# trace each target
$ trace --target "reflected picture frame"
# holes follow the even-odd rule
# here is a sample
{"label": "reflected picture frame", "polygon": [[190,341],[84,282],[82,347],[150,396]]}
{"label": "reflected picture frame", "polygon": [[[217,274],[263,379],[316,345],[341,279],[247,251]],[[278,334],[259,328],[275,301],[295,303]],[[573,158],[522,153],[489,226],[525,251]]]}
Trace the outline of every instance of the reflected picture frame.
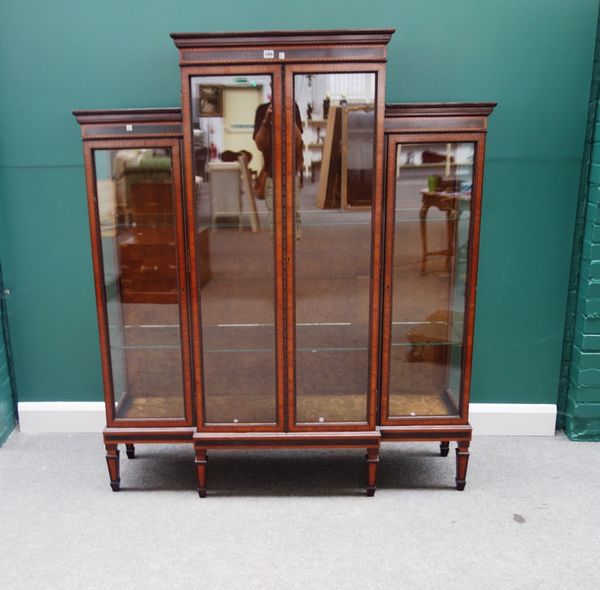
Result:
{"label": "reflected picture frame", "polygon": [[200,86],[199,91],[199,107],[198,112],[201,117],[223,117],[223,86],[213,85],[211,86]]}

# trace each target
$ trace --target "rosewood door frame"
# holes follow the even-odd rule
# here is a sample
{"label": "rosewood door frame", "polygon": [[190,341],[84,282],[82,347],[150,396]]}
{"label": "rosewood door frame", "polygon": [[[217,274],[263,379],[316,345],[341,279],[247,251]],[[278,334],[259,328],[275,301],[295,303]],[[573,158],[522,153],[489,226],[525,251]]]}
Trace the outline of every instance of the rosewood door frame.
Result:
{"label": "rosewood door frame", "polygon": [[[190,349],[189,316],[185,242],[180,137],[150,137],[143,135],[136,138],[108,138],[85,140],[83,145],[89,220],[96,296],[96,301],[107,425],[110,428],[169,428],[190,427],[194,425],[191,369],[189,361]],[[94,152],[99,150],[139,149],[170,148],[173,194],[174,225],[178,270],[178,297],[184,402],[184,416],[180,418],[136,418],[122,419],[115,416],[114,392],[110,345],[108,327],[107,300],[104,279],[104,261],[102,249],[94,156]]]}
{"label": "rosewood door frame", "polygon": [[[485,132],[420,132],[415,133],[401,132],[386,132],[386,160],[385,244],[383,277],[382,340],[380,372],[381,377],[380,392],[380,414],[379,423],[383,426],[419,426],[433,423],[437,425],[468,425],[469,404],[472,367],[472,360],[480,229],[483,171],[485,155]],[[439,143],[461,143],[464,142],[474,143],[475,148],[467,270],[464,334],[463,338],[464,346],[461,367],[461,376],[459,410],[459,416],[417,416],[389,417],[389,394],[393,277],[393,264],[394,246],[397,148],[398,144]]]}
{"label": "rosewood door frame", "polygon": [[[284,403],[285,366],[284,361],[284,315],[283,292],[284,269],[283,252],[283,231],[282,190],[283,181],[281,155],[283,147],[282,96],[281,64],[269,63],[235,65],[229,63],[224,65],[181,65],[181,76],[183,125],[185,192],[190,283],[192,350],[196,408],[196,425],[199,432],[272,432],[283,431],[285,426]],[[193,165],[193,147],[191,89],[191,77],[214,76],[232,76],[240,75],[270,75],[272,80],[272,92],[274,109],[273,118],[273,137],[274,237],[273,252],[274,276],[276,381],[275,398],[277,422],[270,423],[206,423],[204,396],[202,329],[200,282],[198,275],[199,245],[196,236],[196,216]]]}
{"label": "rosewood door frame", "polygon": [[[381,276],[383,233],[383,169],[385,93],[385,62],[347,63],[296,63],[284,65],[285,73],[284,81],[285,117],[285,207],[286,211],[285,220],[286,231],[285,240],[285,299],[286,303],[287,417],[287,430],[291,432],[312,431],[333,431],[374,430],[377,422],[379,348],[380,342],[379,326],[381,291]],[[373,200],[371,212],[371,264],[368,350],[369,348],[367,395],[367,422],[296,423],[296,385],[295,374],[296,352],[295,291],[295,213],[294,200],[295,196],[294,181],[294,75],[303,73],[322,74],[349,73],[374,73],[376,77],[374,149]]]}

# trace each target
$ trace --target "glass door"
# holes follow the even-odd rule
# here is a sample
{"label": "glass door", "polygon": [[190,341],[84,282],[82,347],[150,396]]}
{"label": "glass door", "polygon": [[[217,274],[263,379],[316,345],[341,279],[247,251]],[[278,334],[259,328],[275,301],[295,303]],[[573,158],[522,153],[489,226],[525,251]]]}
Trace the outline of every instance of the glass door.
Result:
{"label": "glass door", "polygon": [[286,170],[287,202],[286,228],[287,239],[288,381],[288,427],[292,430],[350,430],[374,427],[374,388],[371,382],[371,363],[374,351],[372,321],[373,301],[378,302],[378,295],[374,294],[372,269],[377,222],[378,199],[375,161],[378,132],[377,99],[378,73],[345,66],[350,71],[323,73],[323,69],[299,66],[286,73],[286,92],[290,91],[286,105],[286,141],[288,166]]}
{"label": "glass door", "polygon": [[201,324],[201,353],[199,425],[206,430],[230,430],[234,428],[257,430],[280,430],[283,422],[282,395],[283,373],[277,368],[283,345],[283,322],[278,318],[282,288],[281,251],[281,185],[276,127],[281,117],[277,74],[267,68],[220,68],[219,75],[190,75],[189,82],[190,137],[193,185],[190,192],[193,203],[193,239],[195,243],[195,267]]}
{"label": "glass door", "polygon": [[388,424],[415,419],[435,417],[457,421],[463,415],[462,398],[466,331],[470,283],[469,270],[471,224],[473,211],[476,141],[458,141],[449,137],[449,141],[425,141],[418,143],[390,143],[388,178],[388,216],[388,262],[391,286],[391,294],[386,306],[389,338],[385,338],[382,389],[382,424]]}
{"label": "glass door", "polygon": [[91,213],[93,246],[96,260],[97,286],[102,302],[100,327],[105,381],[109,383],[108,406],[109,425],[179,426],[191,424],[191,384],[189,366],[189,336],[187,328],[187,293],[185,269],[179,140],[147,139],[109,142],[89,142],[86,146],[86,165],[94,174],[88,181],[92,186]]}

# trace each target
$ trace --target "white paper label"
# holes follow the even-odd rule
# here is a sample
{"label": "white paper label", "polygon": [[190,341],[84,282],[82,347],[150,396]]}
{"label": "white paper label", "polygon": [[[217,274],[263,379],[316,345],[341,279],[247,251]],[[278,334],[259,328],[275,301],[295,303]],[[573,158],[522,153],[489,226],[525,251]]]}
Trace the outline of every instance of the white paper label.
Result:
{"label": "white paper label", "polygon": [[279,52],[278,55],[278,59],[282,60],[285,59],[285,52]]}
{"label": "white paper label", "polygon": [[266,59],[273,59],[274,57],[274,50],[266,50],[266,48],[263,52],[263,57]]}
{"label": "white paper label", "polygon": [[126,124],[126,131],[131,132],[129,131],[133,131],[133,125],[131,124]]}

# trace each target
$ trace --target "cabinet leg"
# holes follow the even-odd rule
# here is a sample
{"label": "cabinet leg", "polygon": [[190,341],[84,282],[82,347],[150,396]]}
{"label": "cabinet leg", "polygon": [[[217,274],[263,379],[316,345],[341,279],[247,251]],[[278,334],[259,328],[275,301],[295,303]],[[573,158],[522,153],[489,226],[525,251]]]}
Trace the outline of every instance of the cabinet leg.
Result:
{"label": "cabinet leg", "polygon": [[446,260],[446,267],[449,272],[451,269],[451,263],[454,252],[454,230],[455,226],[456,218],[454,210],[449,210],[451,211],[447,211],[447,232],[448,244]]}
{"label": "cabinet leg", "polygon": [[105,444],[106,450],[106,458],[110,480],[110,485],[113,491],[116,492],[120,490],[120,476],[119,455],[118,444],[108,443]]}
{"label": "cabinet leg", "polygon": [[207,467],[207,454],[206,450],[202,449],[196,448],[195,453],[196,457],[195,461],[197,477],[197,488],[199,497],[204,498],[206,497]]}
{"label": "cabinet leg", "polygon": [[469,457],[469,441],[460,441],[456,449],[456,488],[460,491],[464,490],[466,483],[466,476]]}
{"label": "cabinet leg", "polygon": [[126,444],[126,452],[127,456],[129,459],[133,459],[135,456],[135,448],[134,444]]}
{"label": "cabinet leg", "polygon": [[420,228],[422,248],[421,267],[421,272],[424,273],[426,272],[426,268],[428,249],[427,229],[426,222],[427,214],[429,207],[427,204],[423,203],[421,207],[419,215],[420,217]]}
{"label": "cabinet leg", "polygon": [[374,496],[376,489],[376,482],[377,468],[379,460],[379,448],[368,448],[367,451],[367,458],[366,456],[368,473],[367,496]]}
{"label": "cabinet leg", "polygon": [[440,455],[444,457],[448,456],[449,452],[449,448],[450,442],[448,441],[442,441],[440,444]]}

